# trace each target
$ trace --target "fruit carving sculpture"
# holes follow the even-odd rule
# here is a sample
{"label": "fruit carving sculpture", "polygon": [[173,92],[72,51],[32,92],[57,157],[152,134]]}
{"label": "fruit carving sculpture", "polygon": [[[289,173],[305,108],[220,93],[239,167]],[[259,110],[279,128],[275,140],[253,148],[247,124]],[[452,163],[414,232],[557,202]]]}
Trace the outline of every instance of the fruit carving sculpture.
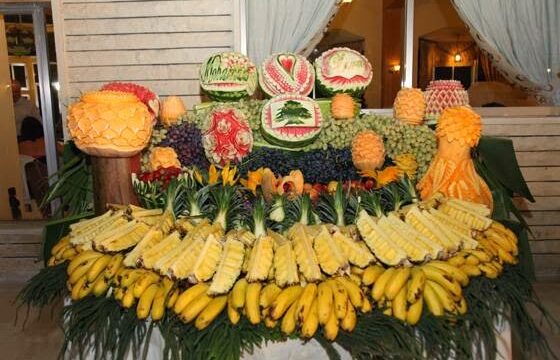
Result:
{"label": "fruit carving sculpture", "polygon": [[128,83],[112,82],[104,85],[101,89],[103,91],[107,90],[112,91],[116,91],[132,93],[141,101],[146,105],[154,117],[158,117],[160,104],[158,96],[149,89],[143,86],[138,85],[133,83]]}
{"label": "fruit carving sculpture", "polygon": [[234,52],[223,52],[211,56],[203,62],[200,72],[200,81],[202,89],[207,93],[210,98],[217,101],[232,101],[241,99],[250,96],[255,92],[257,84],[257,69],[247,56]]}
{"label": "fruit carving sculpture", "polygon": [[426,105],[422,91],[420,89],[410,88],[403,88],[398,92],[394,102],[394,117],[398,120],[411,125],[418,125],[422,124],[424,117]]}
{"label": "fruit carving sculpture", "polygon": [[146,105],[131,93],[112,91],[93,91],[82,95],[79,102],[70,105],[68,111],[67,122],[70,134],[79,149],[91,155],[106,157],[131,157],[143,149],[148,144],[152,131],[153,116]]}
{"label": "fruit carving sculpture", "polygon": [[156,147],[152,149],[149,157],[150,169],[151,171],[155,171],[160,168],[168,168],[172,167],[176,168],[180,168],[181,166],[176,153],[173,148],[169,147]]}
{"label": "fruit carving sculpture", "polygon": [[279,53],[271,56],[265,59],[259,73],[259,83],[262,89],[267,95],[272,96],[283,94],[297,94],[306,96],[313,90],[315,76],[312,64],[300,55],[292,53]]}
{"label": "fruit carving sculpture", "polygon": [[370,83],[372,79],[372,67],[368,60],[357,51],[347,48],[333,48],[322,53],[314,62],[318,87],[322,94],[331,96],[337,93],[348,93],[354,96],[359,97]]}
{"label": "fruit carving sculpture", "polygon": [[333,96],[331,103],[331,114],[334,119],[349,119],[354,118],[357,112],[356,110],[359,110],[356,103],[352,97],[352,96],[342,93]]}
{"label": "fruit carving sculpture", "polygon": [[469,103],[468,93],[464,88],[460,81],[454,80],[436,80],[430,82],[424,94],[426,102],[426,118],[435,118],[439,117],[443,110],[449,107],[468,105]]}
{"label": "fruit carving sculpture", "polygon": [[168,127],[173,125],[177,123],[182,116],[186,114],[186,109],[184,104],[180,97],[176,96],[169,96],[162,102],[161,107],[160,121],[164,126]]}
{"label": "fruit carving sculpture", "polygon": [[439,118],[436,133],[438,140],[438,151],[427,172],[418,185],[423,199],[429,198],[436,193],[441,192],[447,196],[487,205],[492,209],[492,195],[486,183],[477,173],[470,155],[471,148],[478,143],[481,132],[481,117],[468,107],[461,106],[446,109]]}
{"label": "fruit carving sculpture", "polygon": [[210,112],[208,117],[206,130],[203,135],[203,144],[206,155],[209,160],[217,165],[222,166],[229,162],[236,163],[251,152],[253,141],[252,132],[246,120],[242,114],[234,108],[226,108],[216,109]]}
{"label": "fruit carving sculpture", "polygon": [[383,165],[385,158],[384,144],[382,138],[373,131],[367,130],[357,134],[353,140],[352,145],[352,160],[357,169],[363,172],[372,172]]}

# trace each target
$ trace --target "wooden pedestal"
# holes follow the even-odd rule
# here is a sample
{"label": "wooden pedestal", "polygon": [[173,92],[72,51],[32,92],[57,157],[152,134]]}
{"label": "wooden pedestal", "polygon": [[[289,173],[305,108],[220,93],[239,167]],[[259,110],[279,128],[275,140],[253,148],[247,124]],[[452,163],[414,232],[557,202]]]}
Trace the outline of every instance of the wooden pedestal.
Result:
{"label": "wooden pedestal", "polygon": [[107,204],[131,204],[138,205],[138,200],[134,192],[132,184],[130,158],[113,158],[99,157],[91,156],[93,176],[94,206],[96,214],[100,214],[106,211]]}

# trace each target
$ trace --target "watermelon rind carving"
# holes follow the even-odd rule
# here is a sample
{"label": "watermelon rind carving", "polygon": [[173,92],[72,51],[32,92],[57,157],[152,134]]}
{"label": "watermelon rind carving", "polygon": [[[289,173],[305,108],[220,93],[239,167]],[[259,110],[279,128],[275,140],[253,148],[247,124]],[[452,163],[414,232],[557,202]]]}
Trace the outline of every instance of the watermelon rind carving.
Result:
{"label": "watermelon rind carving", "polygon": [[305,146],[313,142],[318,135],[320,134],[323,122],[320,108],[316,102],[309,98],[301,95],[293,94],[279,95],[272,98],[263,106],[261,117],[261,131],[265,140],[272,144],[287,148],[296,148]]}
{"label": "watermelon rind carving", "polygon": [[265,59],[259,70],[259,84],[263,92],[270,97],[283,94],[290,94],[309,95],[313,89],[315,79],[315,75],[313,65],[303,56],[293,53],[286,52],[272,55]]}
{"label": "watermelon rind carving", "polygon": [[347,93],[355,97],[360,97],[371,82],[373,74],[371,65],[367,58],[358,52],[352,49],[339,47],[330,49],[322,53],[314,62],[317,88],[320,93],[326,96],[331,96],[338,93]]}
{"label": "watermelon rind carving", "polygon": [[236,101],[253,95],[256,89],[258,79],[256,66],[252,63],[248,57],[240,53],[234,52],[221,52],[213,55],[207,58],[203,63],[200,70],[200,84],[202,89],[212,100],[219,101]]}

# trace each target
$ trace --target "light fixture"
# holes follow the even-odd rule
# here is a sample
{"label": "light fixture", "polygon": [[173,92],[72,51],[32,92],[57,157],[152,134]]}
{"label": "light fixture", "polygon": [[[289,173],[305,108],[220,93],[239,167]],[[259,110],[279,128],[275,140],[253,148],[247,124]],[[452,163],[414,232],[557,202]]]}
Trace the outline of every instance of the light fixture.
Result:
{"label": "light fixture", "polygon": [[390,66],[389,71],[391,73],[397,73],[399,72],[401,68],[400,64],[398,64]]}
{"label": "light fixture", "polygon": [[460,53],[458,51],[454,56],[454,61],[456,62],[460,62],[462,61],[462,57]]}
{"label": "light fixture", "polygon": [[57,80],[56,82],[52,82],[52,84],[51,84],[56,91],[59,91],[60,89],[60,84]]}
{"label": "light fixture", "polygon": [[354,0],[342,0],[343,5],[345,3],[350,3]]}

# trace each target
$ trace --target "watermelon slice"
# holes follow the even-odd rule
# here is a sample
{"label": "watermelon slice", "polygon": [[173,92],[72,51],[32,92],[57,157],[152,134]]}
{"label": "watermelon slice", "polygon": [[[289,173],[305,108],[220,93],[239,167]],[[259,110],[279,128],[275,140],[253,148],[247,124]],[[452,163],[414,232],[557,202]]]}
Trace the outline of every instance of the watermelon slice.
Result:
{"label": "watermelon slice", "polygon": [[371,81],[373,76],[372,67],[368,59],[356,51],[348,48],[334,48],[324,52],[316,59],[314,63],[318,88],[319,92],[326,96],[331,96],[337,93],[348,93],[355,97],[360,97]]}
{"label": "watermelon slice", "polygon": [[222,52],[211,56],[204,61],[200,70],[200,81],[201,87],[210,98],[216,101],[234,101],[251,96],[255,92],[257,85],[257,71],[255,66],[248,57],[240,53],[234,52]]}
{"label": "watermelon slice", "polygon": [[293,94],[308,95],[313,89],[315,77],[313,65],[307,59],[300,55],[292,53],[279,53],[271,56],[264,60],[259,72],[259,84],[264,93],[271,97],[276,95],[285,94]]}
{"label": "watermelon slice", "polygon": [[322,125],[322,118],[320,109],[317,103],[311,99],[302,95],[292,94],[274,96],[263,106],[261,118],[261,130],[265,139],[272,144],[288,148],[296,148],[304,146],[310,143],[318,136],[321,131]]}

